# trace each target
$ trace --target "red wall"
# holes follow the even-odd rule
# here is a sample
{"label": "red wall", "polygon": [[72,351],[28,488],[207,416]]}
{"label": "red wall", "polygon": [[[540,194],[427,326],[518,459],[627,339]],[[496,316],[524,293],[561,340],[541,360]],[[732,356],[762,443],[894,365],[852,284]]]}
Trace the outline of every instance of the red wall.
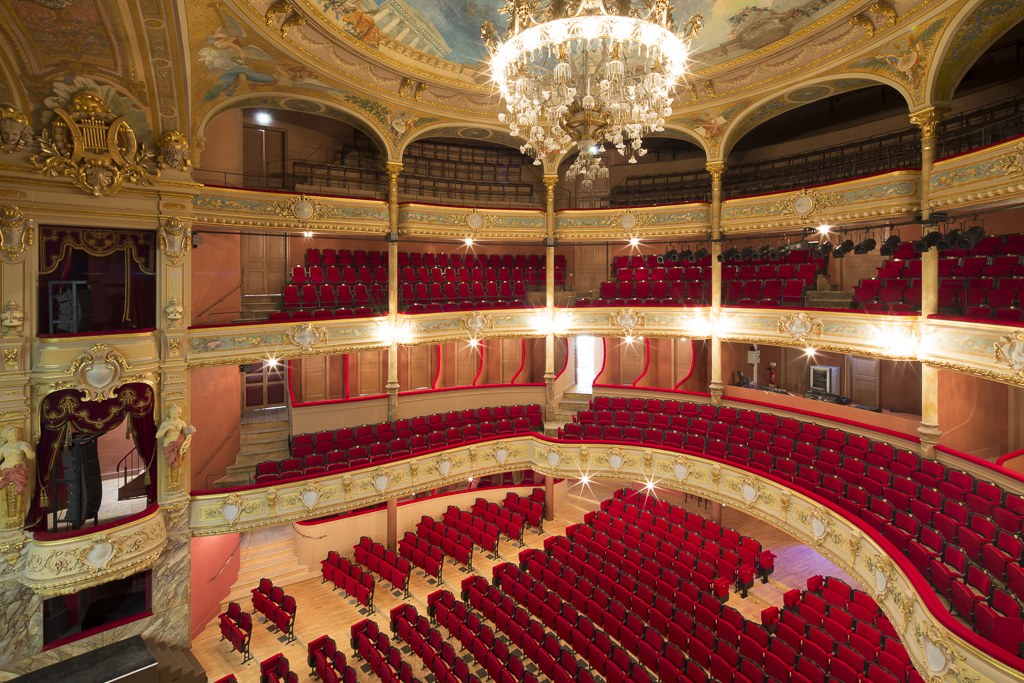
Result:
{"label": "red wall", "polygon": [[191,538],[191,624],[191,636],[194,640],[210,621],[221,613],[221,605],[227,598],[233,585],[237,581],[240,567],[240,535],[238,533]]}
{"label": "red wall", "polygon": [[[225,312],[209,317],[211,324],[229,323],[237,316],[230,313],[241,309],[240,236],[236,234],[222,234],[211,232],[202,232],[203,244],[191,251],[192,267],[192,306],[193,314],[192,325],[205,325],[210,313]],[[217,301],[227,295],[219,304]]]}
{"label": "red wall", "polygon": [[[241,412],[241,374],[237,365],[193,369],[191,378],[192,398],[191,422],[197,429],[192,441],[192,490],[208,489],[206,480],[208,474],[225,472],[226,467],[234,463],[238,454],[240,433],[238,428]],[[207,462],[217,448],[216,456]]]}
{"label": "red wall", "polygon": [[940,441],[941,445],[984,459],[993,461],[1010,450],[1008,443],[1008,385],[950,371],[940,370],[938,392],[939,426],[943,433]]}

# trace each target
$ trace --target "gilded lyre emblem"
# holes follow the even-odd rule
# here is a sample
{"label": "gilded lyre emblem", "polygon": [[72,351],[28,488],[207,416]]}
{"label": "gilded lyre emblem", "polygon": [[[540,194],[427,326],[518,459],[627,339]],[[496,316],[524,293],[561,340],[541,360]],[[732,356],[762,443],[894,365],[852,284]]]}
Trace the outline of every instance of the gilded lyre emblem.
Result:
{"label": "gilded lyre emblem", "polygon": [[104,196],[116,193],[126,181],[150,185],[159,175],[159,170],[153,166],[153,153],[137,142],[135,134],[123,116],[116,116],[98,95],[83,91],[74,95],[68,109],[54,108],[55,116],[49,131],[44,130],[38,141],[42,152],[30,158],[38,172],[55,177],[64,176],[71,178],[76,186],[96,196]]}

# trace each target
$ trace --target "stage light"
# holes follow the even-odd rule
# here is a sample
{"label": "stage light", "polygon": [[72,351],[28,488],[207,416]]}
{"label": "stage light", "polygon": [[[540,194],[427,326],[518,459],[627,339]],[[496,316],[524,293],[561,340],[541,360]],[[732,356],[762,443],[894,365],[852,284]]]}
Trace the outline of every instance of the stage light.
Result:
{"label": "stage light", "polygon": [[256,123],[260,125],[270,125],[273,121],[272,116],[267,112],[260,111],[256,113],[254,117]]}
{"label": "stage light", "polygon": [[981,226],[976,224],[968,229],[957,238],[956,243],[956,248],[963,250],[973,249],[977,244],[985,235],[984,230]]}
{"label": "stage light", "polygon": [[721,263],[734,258],[739,252],[736,247],[731,247],[723,253],[718,254],[717,260]]}
{"label": "stage light", "polygon": [[754,252],[753,248],[748,246],[744,248],[741,252],[733,257],[733,261],[737,263],[741,263],[747,260],[752,256]]}
{"label": "stage light", "polygon": [[787,245],[791,251],[805,251],[810,249],[810,243],[806,239],[802,239],[798,241]]}
{"label": "stage light", "polygon": [[872,238],[867,238],[854,247],[853,253],[857,255],[864,255],[874,250],[877,245],[876,241]]}
{"label": "stage light", "polygon": [[833,250],[832,254],[833,258],[844,258],[846,254],[852,251],[855,247],[854,242],[848,239],[844,241],[837,247]]}
{"label": "stage light", "polygon": [[815,248],[813,252],[813,256],[818,259],[824,258],[830,254],[833,250],[833,246],[831,242],[824,242],[819,244],[817,248]]}
{"label": "stage light", "polygon": [[880,248],[880,254],[883,256],[892,256],[901,243],[900,237],[896,235],[890,235],[884,242]]}
{"label": "stage light", "polygon": [[933,231],[924,236],[921,240],[916,241],[914,244],[914,249],[915,253],[925,253],[935,246],[941,237],[941,234],[937,231]]}
{"label": "stage light", "polygon": [[637,247],[640,243],[640,239],[637,237],[631,237],[629,240],[629,245],[632,247]]}
{"label": "stage light", "polygon": [[817,230],[819,234],[827,234],[830,232],[831,226],[829,225],[824,224],[817,227]]}
{"label": "stage light", "polygon": [[937,242],[935,246],[938,252],[943,252],[951,250],[956,246],[957,240],[963,231],[960,229],[954,229],[941,237]]}
{"label": "stage light", "polygon": [[696,263],[700,261],[705,258],[708,254],[708,250],[706,248],[702,248],[697,251],[691,254],[688,259],[690,263]]}
{"label": "stage light", "polygon": [[474,245],[474,241],[472,237],[469,237],[465,238],[464,242],[467,247],[470,247]]}

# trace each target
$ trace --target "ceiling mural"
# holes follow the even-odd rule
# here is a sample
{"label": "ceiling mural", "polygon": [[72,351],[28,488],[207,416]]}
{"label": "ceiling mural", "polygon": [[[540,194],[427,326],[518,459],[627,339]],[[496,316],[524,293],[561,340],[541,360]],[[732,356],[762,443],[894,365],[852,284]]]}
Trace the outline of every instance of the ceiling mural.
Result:
{"label": "ceiling mural", "polygon": [[[487,50],[481,38],[481,23],[490,21],[502,31],[508,24],[508,15],[499,12],[506,5],[503,0],[314,0],[326,19],[344,32],[373,48],[386,50],[398,44],[450,62],[478,67],[487,56]],[[682,21],[699,11],[705,14],[704,26],[694,44],[695,69],[715,64],[769,45],[793,33],[843,6],[842,0],[719,0],[711,5],[690,0],[676,0],[674,15]]]}
{"label": "ceiling mural", "polygon": [[960,80],[977,57],[999,36],[1014,25],[1024,17],[1024,4],[1018,0],[996,0],[985,3],[976,9],[959,28],[953,38],[938,73],[934,96],[936,101],[947,101],[952,98],[954,91]]}
{"label": "ceiling mural", "polygon": [[917,26],[877,48],[868,56],[847,64],[846,71],[861,71],[884,76],[903,86],[915,105],[924,104],[926,97],[926,82],[930,62],[943,29],[949,21],[948,13],[921,26]]}

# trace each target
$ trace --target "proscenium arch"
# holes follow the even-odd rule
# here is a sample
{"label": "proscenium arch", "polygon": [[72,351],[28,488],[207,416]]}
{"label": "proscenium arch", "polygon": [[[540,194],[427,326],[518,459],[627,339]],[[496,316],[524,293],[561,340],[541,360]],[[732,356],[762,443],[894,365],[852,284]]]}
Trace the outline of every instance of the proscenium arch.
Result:
{"label": "proscenium arch", "polygon": [[[248,93],[228,98],[207,112],[197,127],[194,137],[205,137],[205,131],[212,120],[225,111],[250,107],[309,114],[325,118],[343,121],[364,133],[372,140],[386,159],[390,158],[390,150],[385,136],[368,118],[357,111],[340,105],[330,100],[303,95],[273,91],[256,93]],[[318,111],[302,111],[283,106],[282,101],[299,100],[314,103],[322,108]],[[342,114],[345,118],[330,115],[329,109]]]}
{"label": "proscenium arch", "polygon": [[[506,127],[485,123],[476,123],[454,124],[450,121],[430,125],[418,130],[408,139],[403,142],[397,151],[397,158],[400,162],[404,157],[405,152],[411,144],[430,138],[440,138],[438,137],[464,139],[468,143],[474,142],[503,145],[519,151],[523,141],[512,137]],[[458,130],[477,129],[490,131],[494,136],[487,138],[477,139],[458,136]],[[448,130],[452,134],[444,134]]]}
{"label": "proscenium arch", "polygon": [[[900,94],[907,105],[907,114],[911,111],[913,101],[910,92],[898,82],[878,75],[858,72],[839,76],[833,75],[811,79],[780,92],[776,92],[756,101],[739,113],[729,125],[722,143],[720,154],[722,159],[727,159],[733,148],[741,139],[759,126],[781,114],[786,113],[840,93],[851,92],[878,84],[888,86]],[[815,86],[829,86],[845,80],[864,81],[864,86],[857,88],[844,89],[807,102],[795,103],[785,98],[792,93]],[[778,101],[794,105],[783,108],[744,130],[743,124],[764,106],[774,101]]]}
{"label": "proscenium arch", "polygon": [[[1004,35],[1011,30],[1024,19],[1024,3],[1019,0],[975,0],[963,8],[954,18],[951,24],[955,29],[944,32],[936,49],[932,62],[934,66],[928,71],[925,93],[929,104],[947,104],[951,101],[957,86],[973,65]],[[994,21],[986,22],[994,17]]]}
{"label": "proscenium arch", "polygon": [[[1024,680],[1024,662],[1001,650],[960,623],[939,600],[914,564],[879,532],[832,502],[771,474],[695,452],[605,441],[564,442],[535,434],[505,436],[343,473],[226,492],[204,491],[192,496],[189,512],[192,536],[215,535],[326,516],[379,503],[382,499],[414,495],[460,479],[526,469],[557,477],[591,476],[627,484],[641,483],[691,493],[725,504],[759,518],[818,551],[857,579],[875,598],[896,629],[918,671],[943,680],[945,671],[966,662],[987,680]],[[945,660],[942,670],[930,669],[926,645],[916,633],[933,629],[955,640],[961,656]],[[230,522],[221,512],[228,496],[233,495],[252,505],[252,510]],[[324,492],[310,508],[300,500],[302,489],[315,480]],[[442,473],[435,463],[444,456],[451,459],[453,471]],[[496,455],[499,444],[503,444],[507,455],[500,461]],[[266,505],[271,487],[277,506]],[[617,448],[622,460],[616,465],[611,458]]]}

